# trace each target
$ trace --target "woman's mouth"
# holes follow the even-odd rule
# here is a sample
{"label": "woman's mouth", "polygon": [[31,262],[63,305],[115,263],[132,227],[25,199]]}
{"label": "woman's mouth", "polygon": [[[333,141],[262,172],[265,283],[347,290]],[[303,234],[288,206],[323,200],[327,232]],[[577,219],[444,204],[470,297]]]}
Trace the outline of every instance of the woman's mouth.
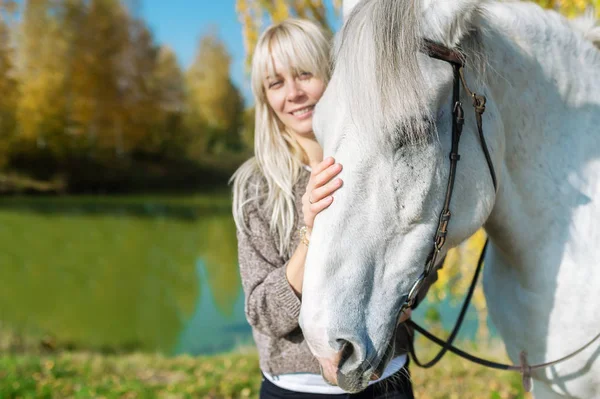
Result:
{"label": "woman's mouth", "polygon": [[311,105],[291,112],[291,114],[295,117],[299,119],[305,119],[311,116],[314,109],[314,105]]}

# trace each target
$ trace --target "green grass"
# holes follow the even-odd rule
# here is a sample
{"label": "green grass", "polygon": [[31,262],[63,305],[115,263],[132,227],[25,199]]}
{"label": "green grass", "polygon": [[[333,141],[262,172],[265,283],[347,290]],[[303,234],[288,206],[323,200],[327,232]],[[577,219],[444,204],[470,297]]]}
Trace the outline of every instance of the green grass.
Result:
{"label": "green grass", "polygon": [[137,354],[104,356],[92,353],[65,353],[56,355],[40,356],[18,355],[0,357],[0,398],[89,398],[94,397],[117,398],[145,398],[162,397],[185,398],[232,398],[256,397],[260,382],[257,355],[253,353],[242,353],[203,358],[184,356],[169,359],[159,355]]}
{"label": "green grass", "polygon": [[[520,374],[513,372],[502,371],[485,368],[451,354],[447,354],[440,362],[431,369],[422,369],[413,364],[411,370],[416,399],[531,399],[531,396],[523,391]],[[492,360],[505,363],[509,363],[502,344],[499,340],[495,339],[488,343],[462,342],[457,345],[470,353]],[[418,355],[421,361],[429,361],[440,348],[433,346],[423,338],[418,338],[416,345]]]}
{"label": "green grass", "polygon": [[[103,355],[87,352],[40,355],[16,354],[0,356],[0,398],[211,398],[257,398],[260,385],[260,373],[257,356],[254,350],[248,349],[233,353],[207,357],[182,356],[170,358],[159,355],[138,353],[121,355]],[[416,397],[422,399],[508,399],[526,398],[520,386],[519,374],[488,370],[461,360],[450,354],[439,364],[432,369],[423,370],[413,365],[411,371]],[[486,353],[501,353],[497,346],[478,348]]]}

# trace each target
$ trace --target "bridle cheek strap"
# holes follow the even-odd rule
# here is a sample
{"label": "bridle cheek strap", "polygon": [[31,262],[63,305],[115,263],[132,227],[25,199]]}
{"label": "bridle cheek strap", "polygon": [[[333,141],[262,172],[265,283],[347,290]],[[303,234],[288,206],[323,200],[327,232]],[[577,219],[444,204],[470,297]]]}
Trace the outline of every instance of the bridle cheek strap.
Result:
{"label": "bridle cheek strap", "polygon": [[414,305],[419,292],[430,274],[436,266],[438,256],[444,247],[447,236],[449,223],[452,215],[450,209],[451,202],[456,176],[457,165],[460,158],[459,145],[464,123],[464,112],[460,99],[460,90],[461,84],[468,96],[472,98],[481,146],[486,158],[495,192],[497,188],[497,181],[493,165],[483,133],[483,121],[482,116],[485,111],[486,98],[473,92],[469,89],[464,76],[464,57],[459,51],[451,49],[429,40],[424,40],[423,52],[432,58],[447,62],[453,67],[452,121],[451,148],[449,155],[450,167],[443,207],[438,219],[438,224],[433,242],[433,247],[426,261],[424,271],[419,277],[411,289],[400,311],[401,312]]}

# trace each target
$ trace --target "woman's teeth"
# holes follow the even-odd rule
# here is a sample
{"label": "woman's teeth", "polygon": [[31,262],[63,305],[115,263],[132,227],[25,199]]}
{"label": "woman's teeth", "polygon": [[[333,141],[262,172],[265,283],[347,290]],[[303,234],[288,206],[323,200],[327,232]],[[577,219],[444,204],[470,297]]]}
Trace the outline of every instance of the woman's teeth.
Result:
{"label": "woman's teeth", "polygon": [[315,107],[311,106],[305,108],[292,112],[292,115],[297,116],[301,116],[309,112]]}

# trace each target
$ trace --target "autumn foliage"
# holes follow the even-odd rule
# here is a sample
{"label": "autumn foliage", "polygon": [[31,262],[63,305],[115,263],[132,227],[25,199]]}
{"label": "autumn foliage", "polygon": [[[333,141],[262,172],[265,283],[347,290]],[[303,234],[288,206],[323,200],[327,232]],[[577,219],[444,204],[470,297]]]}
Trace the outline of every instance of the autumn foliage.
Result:
{"label": "autumn foliage", "polygon": [[139,173],[131,181],[143,180],[142,171],[154,170],[156,178],[176,173],[202,174],[194,167],[205,160],[248,151],[241,138],[241,123],[244,109],[243,98],[230,79],[231,56],[218,36],[209,31],[199,40],[196,56],[191,66],[185,69],[180,66],[173,51],[166,45],[159,45],[144,21],[138,16],[136,0],[31,0],[20,2],[0,0],[0,118],[0,172],[16,172],[45,181],[61,175],[72,187],[75,180],[84,186],[93,180]]}

